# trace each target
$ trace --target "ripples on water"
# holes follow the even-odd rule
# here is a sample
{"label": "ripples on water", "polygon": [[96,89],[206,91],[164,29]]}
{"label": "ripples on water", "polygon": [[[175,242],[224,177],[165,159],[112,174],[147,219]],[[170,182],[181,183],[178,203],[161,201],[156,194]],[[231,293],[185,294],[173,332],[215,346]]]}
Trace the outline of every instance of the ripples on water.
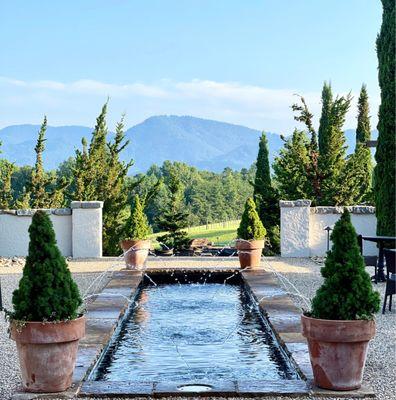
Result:
{"label": "ripples on water", "polygon": [[124,323],[118,338],[108,350],[96,373],[96,380],[145,382],[149,381],[166,382],[180,382],[204,379],[213,381],[220,380],[266,380],[295,379],[296,375],[285,360],[268,332],[256,306],[253,306],[242,284],[201,283],[185,284],[174,284],[164,283],[157,286],[144,286],[138,297],[139,305]]}

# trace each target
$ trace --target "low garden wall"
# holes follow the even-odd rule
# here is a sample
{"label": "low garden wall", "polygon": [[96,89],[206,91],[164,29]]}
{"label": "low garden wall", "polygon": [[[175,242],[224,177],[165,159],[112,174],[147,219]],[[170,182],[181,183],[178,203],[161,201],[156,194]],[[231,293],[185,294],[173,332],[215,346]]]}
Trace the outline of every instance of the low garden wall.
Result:
{"label": "low garden wall", "polygon": [[[301,257],[324,256],[327,250],[327,232],[325,229],[328,225],[332,228],[343,212],[344,207],[311,207],[311,201],[307,200],[298,200],[294,201],[280,201],[281,219],[281,257]],[[358,234],[370,236],[376,234],[376,223],[375,208],[370,206],[352,206],[347,208],[351,213],[351,220]],[[378,252],[374,243],[365,242],[364,245],[363,254],[366,256],[375,256]]]}
{"label": "low garden wall", "polygon": [[[51,209],[44,210],[49,214],[53,224],[56,235],[58,246],[64,256],[76,258],[94,258],[102,256],[102,212],[103,202],[99,201],[79,202],[71,202],[71,208]],[[0,210],[0,256],[6,257],[21,256],[26,256],[28,251],[29,236],[28,230],[33,215],[36,210]]]}

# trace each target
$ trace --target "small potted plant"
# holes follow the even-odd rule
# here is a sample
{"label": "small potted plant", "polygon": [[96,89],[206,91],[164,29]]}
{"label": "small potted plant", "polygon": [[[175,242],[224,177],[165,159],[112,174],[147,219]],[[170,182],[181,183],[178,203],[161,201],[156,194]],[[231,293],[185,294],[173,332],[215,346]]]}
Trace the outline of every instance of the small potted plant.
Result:
{"label": "small potted plant", "polygon": [[325,264],[321,271],[324,281],[312,301],[312,307],[311,311],[302,316],[302,333],[307,339],[315,384],[321,388],[344,391],[357,389],[361,386],[364,367],[369,341],[375,336],[375,326],[374,315],[380,308],[380,297],[378,292],[373,291],[370,276],[366,271],[364,261],[359,249],[356,232],[351,222],[349,211],[345,210],[343,214],[334,227],[331,237],[333,243],[332,248],[327,254]]}
{"label": "small potted plant", "polygon": [[245,207],[239,227],[237,231],[238,238],[236,241],[236,246],[238,253],[240,264],[242,268],[249,267],[258,267],[260,263],[262,251],[264,247],[264,239],[266,234],[266,230],[263,225],[258,215],[254,201],[252,198],[248,198],[245,204]]}
{"label": "small potted plant", "polygon": [[151,244],[151,241],[147,239],[151,232],[146,215],[145,215],[143,206],[139,196],[135,195],[133,206],[131,210],[131,215],[126,226],[126,232],[127,238],[121,241],[120,245],[124,253],[124,257],[127,269],[142,268],[148,256]]}
{"label": "small potted plant", "polygon": [[13,311],[7,313],[10,323],[10,336],[16,342],[24,390],[30,392],[61,392],[71,386],[79,339],[85,335],[85,317],[77,312],[82,302],[77,285],[73,280],[65,260],[58,249],[52,224],[48,215],[43,211],[38,211],[34,214],[29,230],[30,240],[28,254],[18,289],[14,291],[12,299],[13,305]]}

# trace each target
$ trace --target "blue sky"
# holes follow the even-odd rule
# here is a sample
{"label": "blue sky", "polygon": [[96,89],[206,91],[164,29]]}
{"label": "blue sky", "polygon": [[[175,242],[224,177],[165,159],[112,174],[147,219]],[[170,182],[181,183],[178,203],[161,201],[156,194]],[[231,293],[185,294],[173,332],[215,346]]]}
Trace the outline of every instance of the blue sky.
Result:
{"label": "blue sky", "polygon": [[[290,109],[294,93],[305,95],[314,113],[320,110],[319,94],[324,80],[331,80],[335,92],[358,94],[362,82],[366,81],[372,104],[372,121],[375,125],[379,99],[375,40],[381,22],[380,0],[214,0],[143,1],[123,0],[15,1],[0,0],[0,127],[20,123],[38,123],[46,113],[51,125],[73,124],[92,125],[102,103],[110,96],[110,125],[116,121],[122,112],[127,112],[127,125],[135,124],[152,115],[161,114],[185,114],[238,123],[259,129],[287,133],[295,126]],[[346,122],[347,127],[355,127],[355,104]]]}

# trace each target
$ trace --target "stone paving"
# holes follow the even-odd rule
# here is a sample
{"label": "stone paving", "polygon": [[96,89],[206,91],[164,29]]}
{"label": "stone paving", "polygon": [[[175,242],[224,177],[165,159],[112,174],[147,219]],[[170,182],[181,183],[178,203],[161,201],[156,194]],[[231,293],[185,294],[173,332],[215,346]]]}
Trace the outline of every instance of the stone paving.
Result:
{"label": "stone paving", "polygon": [[[88,305],[87,337],[82,341],[74,379],[76,383],[80,381],[109,339],[118,321],[117,315],[123,314],[128,304],[125,298],[114,298],[114,293],[130,294],[140,281],[140,273],[130,271],[114,272],[111,278],[101,295]],[[305,340],[299,332],[299,320],[300,310],[295,304],[299,305],[295,298],[291,299],[279,285],[275,276],[271,273],[260,270],[243,273],[245,281],[251,288],[256,299],[260,301],[260,307],[267,313],[270,324],[276,329],[279,341],[296,361],[303,373],[309,378],[310,366],[306,358]],[[317,278],[312,276],[313,270],[316,277],[319,272],[319,266],[310,261],[292,260],[278,260],[270,261],[276,270],[286,272],[289,268],[295,274],[312,281],[311,285],[314,290],[318,285]],[[233,391],[229,388],[222,393],[227,397],[244,393],[245,397],[256,396],[263,396],[252,381],[248,393],[249,382],[240,382]],[[352,398],[351,393],[332,393],[318,390],[309,394],[309,398],[321,398],[331,396],[331,398]],[[171,388],[161,385],[151,392],[157,397],[167,396],[173,393]],[[379,399],[394,399],[394,393],[388,390],[380,393]],[[223,261],[223,269],[234,269],[235,260]],[[284,387],[272,392],[269,398],[277,399],[276,393],[288,393]],[[183,263],[182,268],[197,268],[197,261]],[[210,264],[202,261],[198,264],[203,268],[213,268],[213,260]],[[359,395],[371,396],[372,392],[365,386]],[[71,398],[75,392],[71,392],[51,398]],[[104,389],[104,383],[101,383],[103,391],[100,397],[105,396],[110,389]],[[25,394],[14,393],[14,398],[27,398]],[[384,382],[385,387],[392,387],[392,382]],[[158,269],[158,265],[150,265],[151,270]],[[293,393],[298,394],[301,389],[296,387]],[[99,391],[90,393],[99,397]],[[394,311],[387,316],[392,319]],[[171,263],[167,262],[166,268],[170,267]],[[47,398],[42,395],[38,397],[29,398]],[[368,366],[371,362],[369,353]],[[2,392],[0,386],[0,398]],[[374,382],[376,387],[380,386]],[[266,290],[262,290],[265,285]]]}

